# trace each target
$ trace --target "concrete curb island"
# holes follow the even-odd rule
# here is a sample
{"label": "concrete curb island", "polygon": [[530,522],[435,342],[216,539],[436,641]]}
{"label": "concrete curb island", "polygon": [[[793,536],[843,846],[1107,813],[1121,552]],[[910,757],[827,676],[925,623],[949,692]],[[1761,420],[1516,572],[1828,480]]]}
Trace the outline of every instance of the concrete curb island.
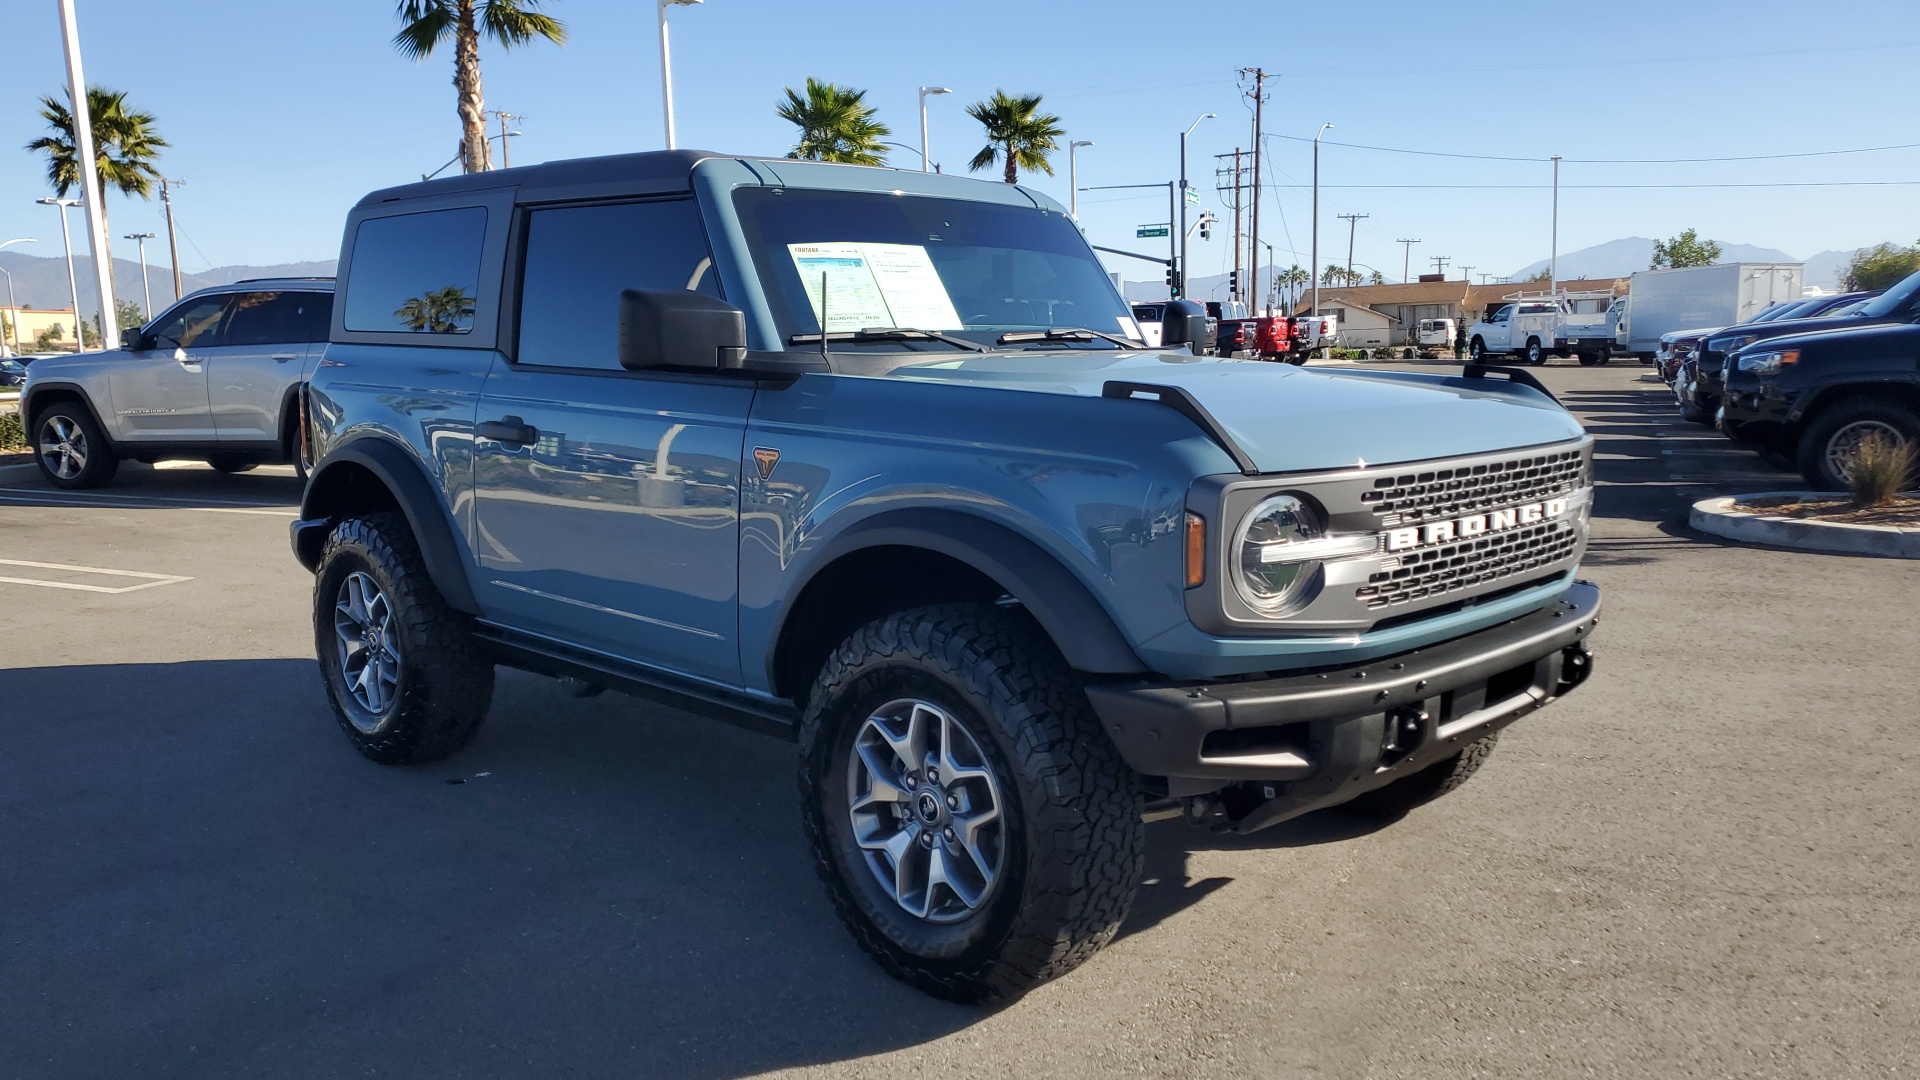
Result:
{"label": "concrete curb island", "polygon": [[1734,509],[1735,502],[1772,497],[1831,498],[1834,493],[1788,492],[1765,492],[1733,497],[1708,498],[1694,503],[1688,519],[1694,529],[1731,540],[1826,553],[1920,559],[1920,527],[1909,528],[1786,518],[1748,513]]}

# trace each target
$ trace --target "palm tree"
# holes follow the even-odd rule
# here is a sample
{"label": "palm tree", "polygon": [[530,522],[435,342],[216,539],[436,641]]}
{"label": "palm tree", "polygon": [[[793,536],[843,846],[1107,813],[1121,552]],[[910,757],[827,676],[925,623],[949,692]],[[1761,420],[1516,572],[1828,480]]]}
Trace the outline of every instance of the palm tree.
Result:
{"label": "palm tree", "polygon": [[1004,164],[1004,181],[1009,184],[1017,183],[1019,169],[1054,175],[1047,155],[1057,149],[1057,139],[1065,133],[1058,116],[1037,113],[1042,98],[1038,94],[1013,97],[998,88],[992,98],[966,107],[967,114],[984,126],[988,142],[969,162],[969,170],[978,172],[1000,162]]}
{"label": "palm tree", "polygon": [[397,49],[414,60],[423,59],[449,37],[454,42],[457,106],[463,132],[460,147],[464,173],[482,172],[490,168],[490,154],[486,132],[478,48],[482,33],[509,49],[540,36],[559,44],[565,41],[565,26],[537,10],[543,0],[400,0],[397,13],[404,26],[392,41]]}
{"label": "palm tree", "polygon": [[1279,279],[1280,283],[1288,288],[1290,296],[1289,308],[1297,306],[1299,293],[1301,289],[1311,283],[1311,278],[1308,271],[1296,263],[1283,273]]}
{"label": "palm tree", "polygon": [[[124,195],[150,199],[154,182],[161,175],[154,164],[159,151],[170,144],[154,132],[155,115],[127,108],[125,93],[91,85],[87,91],[89,119],[93,137],[97,180],[102,193],[115,189]],[[59,198],[82,186],[71,111],[67,103],[43,96],[41,112],[52,132],[27,145],[28,151],[43,151],[48,154],[47,178]],[[101,215],[105,236],[112,237],[103,200]],[[109,241],[105,265],[112,267]]]}
{"label": "palm tree", "polygon": [[475,313],[475,299],[457,286],[448,286],[407,300],[394,314],[413,331],[440,334],[463,332]]}
{"label": "palm tree", "polygon": [[875,109],[863,103],[866,91],[839,87],[832,83],[823,83],[810,76],[806,80],[804,98],[791,87],[785,88],[786,99],[776,107],[777,115],[801,128],[797,146],[787,156],[794,159],[865,165],[883,165],[887,153],[880,143],[881,137],[891,134],[890,128],[875,119]]}

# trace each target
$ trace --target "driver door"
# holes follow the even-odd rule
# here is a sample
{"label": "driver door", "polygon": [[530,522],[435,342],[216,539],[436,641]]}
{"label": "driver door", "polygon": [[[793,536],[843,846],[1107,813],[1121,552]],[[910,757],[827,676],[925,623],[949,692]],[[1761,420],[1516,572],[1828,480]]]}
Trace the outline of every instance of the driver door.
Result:
{"label": "driver door", "polygon": [[1492,316],[1489,327],[1482,335],[1488,351],[1502,351],[1512,348],[1512,320],[1515,310],[1514,305],[1505,305]]}
{"label": "driver door", "polygon": [[112,367],[110,387],[115,440],[123,442],[192,443],[215,441],[216,433],[207,391],[207,363],[221,343],[229,296],[190,298],[160,317],[135,344],[153,347],[129,350],[126,358]]}

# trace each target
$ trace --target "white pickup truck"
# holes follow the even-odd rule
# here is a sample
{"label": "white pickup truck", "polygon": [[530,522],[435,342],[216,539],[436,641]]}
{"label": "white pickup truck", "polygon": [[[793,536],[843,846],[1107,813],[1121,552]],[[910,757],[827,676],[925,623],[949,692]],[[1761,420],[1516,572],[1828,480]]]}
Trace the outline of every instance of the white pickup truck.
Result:
{"label": "white pickup truck", "polygon": [[1613,350],[1618,308],[1607,294],[1517,294],[1486,320],[1474,323],[1468,330],[1470,358],[1481,363],[1488,354],[1518,355],[1529,364],[1543,364],[1550,355],[1578,356],[1583,365],[1606,364]]}

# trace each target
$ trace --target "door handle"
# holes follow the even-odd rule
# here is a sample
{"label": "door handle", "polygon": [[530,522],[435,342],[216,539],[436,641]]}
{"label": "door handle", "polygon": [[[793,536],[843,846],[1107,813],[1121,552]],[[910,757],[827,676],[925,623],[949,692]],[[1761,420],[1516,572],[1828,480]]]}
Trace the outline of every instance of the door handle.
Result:
{"label": "door handle", "polygon": [[478,437],[510,445],[526,445],[537,441],[539,435],[537,429],[527,424],[518,416],[510,415],[498,420],[480,422],[476,426],[475,432]]}
{"label": "door handle", "polygon": [[281,353],[277,354],[272,354],[271,358],[277,362],[284,363],[295,359],[297,354],[289,353]]}

